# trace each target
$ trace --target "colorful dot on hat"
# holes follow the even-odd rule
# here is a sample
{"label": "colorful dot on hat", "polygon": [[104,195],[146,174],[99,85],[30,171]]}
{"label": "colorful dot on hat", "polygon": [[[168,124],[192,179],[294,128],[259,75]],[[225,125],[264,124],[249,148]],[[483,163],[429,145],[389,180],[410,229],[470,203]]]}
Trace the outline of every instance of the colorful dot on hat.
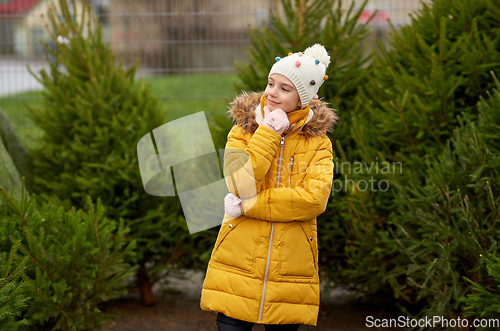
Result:
{"label": "colorful dot on hat", "polygon": [[311,85],[315,85],[316,84],[315,80],[311,80],[310,83]]}
{"label": "colorful dot on hat", "polygon": [[324,80],[326,81],[328,78],[328,76],[326,74],[323,79]]}
{"label": "colorful dot on hat", "polygon": [[317,59],[315,61],[316,66],[317,65],[321,62]]}
{"label": "colorful dot on hat", "polygon": [[294,53],[290,52],[289,51],[288,56],[293,55],[293,54]]}
{"label": "colorful dot on hat", "polygon": [[318,100],[318,98],[319,98],[317,94],[315,94],[313,98],[314,100]]}
{"label": "colorful dot on hat", "polygon": [[300,61],[296,61],[295,64],[296,67],[298,67],[302,64],[301,63]]}
{"label": "colorful dot on hat", "polygon": [[277,62],[281,60],[281,58],[279,57],[275,57],[275,61]]}
{"label": "colorful dot on hat", "polygon": [[302,52],[298,52],[298,56],[301,57],[303,56],[303,53]]}

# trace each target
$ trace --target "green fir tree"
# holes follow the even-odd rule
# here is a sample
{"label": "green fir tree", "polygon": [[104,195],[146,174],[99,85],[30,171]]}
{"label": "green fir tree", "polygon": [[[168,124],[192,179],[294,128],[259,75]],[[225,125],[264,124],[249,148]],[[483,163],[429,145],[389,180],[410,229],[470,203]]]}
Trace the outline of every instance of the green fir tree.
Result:
{"label": "green fir tree", "polygon": [[[487,183],[480,177],[475,183],[471,174],[483,172],[483,176],[494,176],[483,167],[487,162],[483,153],[487,151],[473,139],[478,111],[477,103],[495,84],[489,72],[500,68],[500,2],[487,0],[473,1],[434,0],[412,15],[412,23],[392,31],[388,40],[389,48],[380,41],[374,53],[369,83],[362,88],[360,109],[353,114],[350,136],[356,143],[356,148],[348,152],[341,143],[336,145],[340,163],[348,163],[351,167],[342,167],[340,183],[347,192],[338,198],[333,218],[347,234],[342,240],[345,247],[345,263],[341,267],[342,283],[351,285],[366,293],[392,293],[403,307],[412,305],[411,313],[461,313],[456,301],[466,291],[460,278],[464,268],[450,254],[448,262],[444,257],[448,243],[445,238],[452,234],[450,245],[468,233],[466,223],[447,228],[445,222],[468,205],[465,199],[472,199],[476,218],[483,212],[484,223],[496,218],[487,207]],[[468,240],[468,246],[461,247],[465,254],[478,253]],[[412,258],[417,250],[426,262],[413,263]],[[469,163],[455,160],[469,152]],[[453,199],[452,210],[439,210],[447,206],[447,199]],[[426,245],[434,248],[434,254],[424,254]],[[438,273],[443,277],[438,281],[430,276]],[[485,228],[482,236],[495,229]],[[453,132],[461,126],[452,143]],[[416,207],[413,198],[422,200]],[[422,209],[427,213],[427,218],[420,214]],[[441,164],[435,158],[444,159]],[[439,223],[444,227],[438,231]]]}
{"label": "green fir tree", "polygon": [[[277,56],[284,57],[290,52],[302,51],[316,42],[324,45],[330,56],[331,62],[327,70],[328,79],[324,83],[318,93],[320,98],[334,108],[340,120],[334,132],[330,137],[335,146],[342,146],[347,154],[358,148],[351,134],[352,120],[354,114],[360,111],[359,92],[368,81],[370,73],[370,56],[366,50],[364,44],[370,34],[369,21],[361,24],[358,21],[368,1],[364,1],[356,10],[355,3],[351,2],[347,10],[343,10],[343,2],[339,0],[320,1],[316,0],[278,0],[269,12],[267,23],[261,28],[249,27],[249,35],[252,44],[248,51],[249,63],[236,63],[237,73],[241,82],[235,85],[235,92],[248,91],[263,91],[267,84],[267,76]],[[337,192],[332,198],[326,211],[318,221],[320,255],[323,275],[337,283],[342,282],[341,271],[346,268],[344,248],[345,244],[346,230],[343,224],[349,215],[339,214],[338,200],[346,192]],[[221,117],[218,122],[221,134],[225,138],[232,124]],[[340,157],[339,150],[334,157]]]}
{"label": "green fir tree", "polygon": [[252,45],[248,50],[249,63],[236,63],[237,74],[242,83],[235,83],[235,91],[262,91],[267,84],[267,76],[277,56],[284,57],[290,52],[302,51],[310,46],[312,42],[319,42],[322,29],[321,24],[325,22],[328,12],[331,12],[335,0],[311,0],[280,0],[274,2],[274,8],[269,10],[267,21],[261,29],[249,27],[248,31],[250,40]]}
{"label": "green fir tree", "polygon": [[471,285],[471,293],[464,297],[462,301],[466,304],[465,310],[466,312],[465,316],[481,320],[484,324],[476,330],[491,330],[495,325],[498,329],[500,325],[500,260],[499,256],[493,255],[488,256],[488,257],[481,255],[483,262],[485,262],[487,271],[489,277],[485,279],[480,283],[471,281],[469,278],[465,278]]}
{"label": "green fir tree", "polygon": [[105,208],[106,217],[118,221],[122,219],[130,230],[126,240],[137,242],[135,259],[139,265],[137,280],[142,299],[146,305],[155,302],[151,288],[154,283],[166,275],[173,264],[177,267],[203,265],[204,261],[199,258],[209,246],[197,247],[198,242],[207,242],[214,237],[212,231],[190,236],[177,197],[154,197],[145,192],[138,163],[137,144],[142,137],[165,123],[166,117],[157,99],[143,82],[134,78],[138,62],[129,68],[123,68],[123,63],[117,63],[109,45],[102,41],[101,26],[92,15],[91,7],[85,1],[81,13],[74,0],[69,8],[67,0],[60,0],[52,4],[47,19],[47,26],[52,42],[57,46],[53,49],[44,43],[46,49],[54,59],[50,64],[50,73],[42,69],[37,77],[45,89],[41,108],[29,109],[34,122],[43,132],[43,137],[37,142],[39,147],[30,151],[33,161],[33,192],[48,201],[56,201],[68,210],[72,207],[83,210],[88,196],[101,200]]}
{"label": "green fir tree", "polygon": [[327,71],[328,79],[321,88],[319,96],[330,102],[335,109],[342,111],[352,107],[351,102],[366,79],[366,67],[370,58],[366,54],[362,43],[367,37],[369,33],[368,22],[359,25],[358,20],[366,5],[367,0],[355,11],[353,2],[346,13],[342,8],[342,0],[277,0],[273,9],[269,11],[267,23],[261,28],[249,27],[248,31],[252,46],[248,50],[249,63],[236,63],[237,74],[241,82],[235,84],[235,92],[248,91],[263,91],[267,84],[267,76],[277,56],[284,57],[290,52],[302,51],[314,43],[321,43],[329,53],[331,61]]}
{"label": "green fir tree", "polygon": [[28,257],[21,259],[16,255],[17,247],[13,245],[8,255],[7,252],[0,252],[0,330],[19,330],[30,324],[27,320],[22,318],[22,314],[26,309],[28,305],[27,300],[29,299],[24,292],[25,283],[23,279],[23,274],[26,268]]}
{"label": "green fir tree", "polygon": [[[496,255],[500,237],[500,232],[497,225],[500,220],[500,160],[497,156],[499,151],[492,139],[483,133],[488,126],[500,127],[500,90],[494,90],[494,97],[487,101],[492,107],[485,107],[486,101],[482,101],[480,105],[479,119],[473,122],[469,118],[465,118],[441,154],[428,159],[426,168],[420,171],[425,180],[423,186],[420,181],[413,181],[407,187],[398,186],[396,202],[398,211],[391,220],[391,235],[386,242],[387,246],[400,254],[392,262],[397,266],[389,272],[388,278],[396,294],[409,301],[422,303],[425,307],[420,313],[429,316],[439,315],[449,318],[463,317],[463,304],[460,299],[469,291],[469,284],[464,280],[465,276],[474,282],[489,283],[493,282],[480,262],[480,255]],[[497,121],[485,124],[485,117]]]}
{"label": "green fir tree", "polygon": [[[104,207],[99,199],[94,204],[89,196],[84,210],[72,209],[68,211],[50,202],[39,204],[34,195],[29,196],[23,187],[21,200],[9,195],[0,186],[0,252],[17,251],[15,258],[7,263],[7,267],[0,261],[3,277],[7,274],[6,291],[13,286],[13,281],[17,280],[23,285],[23,295],[30,299],[24,303],[28,306],[23,309],[21,297],[19,290],[11,291],[4,309],[11,314],[13,310],[12,304],[18,305],[16,313],[29,323],[27,330],[93,330],[104,325],[110,319],[109,315],[100,313],[99,305],[106,301],[120,297],[126,290],[127,280],[134,275],[137,269],[125,261],[134,253],[135,241],[128,242],[124,239],[128,229],[124,226],[123,221],[118,224],[106,218]],[[9,272],[9,266],[16,272]],[[22,282],[17,279],[22,276]]]}

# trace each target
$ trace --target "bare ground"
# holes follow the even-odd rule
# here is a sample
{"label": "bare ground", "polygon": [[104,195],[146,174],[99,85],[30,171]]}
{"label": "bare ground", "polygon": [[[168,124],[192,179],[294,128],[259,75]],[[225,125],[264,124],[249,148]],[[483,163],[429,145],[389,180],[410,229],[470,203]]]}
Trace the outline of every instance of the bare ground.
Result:
{"label": "bare ground", "polygon": [[[190,273],[187,280],[180,280],[170,279],[167,289],[160,284],[154,288],[156,304],[150,307],[142,306],[138,293],[131,293],[120,299],[110,301],[101,307],[103,313],[115,314],[116,318],[100,331],[161,331],[165,330],[188,331],[217,331],[216,319],[217,313],[201,311],[199,302],[204,273]],[[378,328],[369,328],[364,324],[368,315],[377,318],[397,318],[396,313],[389,311],[381,306],[356,303],[348,300],[348,291],[334,290],[327,293],[322,293],[317,327],[301,325],[299,331],[313,330],[338,331],[378,330]],[[264,326],[256,324],[253,331],[264,331]],[[384,328],[384,330],[392,330],[397,328]]]}

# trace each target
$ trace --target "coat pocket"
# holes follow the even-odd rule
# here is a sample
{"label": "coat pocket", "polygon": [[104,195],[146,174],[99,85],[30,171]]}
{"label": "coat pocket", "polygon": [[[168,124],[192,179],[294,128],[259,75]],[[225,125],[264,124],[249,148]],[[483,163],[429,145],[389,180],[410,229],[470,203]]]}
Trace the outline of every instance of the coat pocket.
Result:
{"label": "coat pocket", "polygon": [[296,223],[284,229],[282,239],[280,246],[279,275],[284,276],[313,278],[317,273],[313,248],[310,242],[311,241],[300,223]]}
{"label": "coat pocket", "polygon": [[253,271],[258,244],[260,236],[260,225],[258,221],[247,218],[243,218],[243,220],[233,220],[222,224],[219,237],[215,245],[212,257],[212,261],[218,264],[226,267],[238,269],[249,272]]}

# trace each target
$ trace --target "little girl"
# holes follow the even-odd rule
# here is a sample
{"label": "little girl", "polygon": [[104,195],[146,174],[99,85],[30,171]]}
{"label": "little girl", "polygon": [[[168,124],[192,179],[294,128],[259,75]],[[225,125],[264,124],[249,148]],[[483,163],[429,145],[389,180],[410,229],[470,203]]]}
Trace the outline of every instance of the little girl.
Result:
{"label": "little girl", "polygon": [[[224,331],[235,330],[244,331],[252,329],[254,323],[264,324],[266,330],[298,330],[300,324],[316,326],[320,302],[318,264],[317,230],[316,217],[325,211],[330,193],[333,178],[332,145],[325,132],[332,130],[338,119],[335,113],[323,101],[318,101],[317,90],[328,77],[324,74],[331,59],[323,46],[317,44],[307,48],[304,52],[290,53],[284,58],[277,58],[268,75],[268,85],[263,93],[243,93],[235,99],[229,113],[235,123],[228,136],[224,161],[224,172],[230,193],[225,198],[225,215],[209,263],[201,295],[201,309],[218,313],[217,320],[218,330]],[[244,164],[250,165],[247,173],[252,173],[251,188],[242,186],[243,181],[228,175],[245,168]],[[253,195],[245,193],[253,191]]]}

